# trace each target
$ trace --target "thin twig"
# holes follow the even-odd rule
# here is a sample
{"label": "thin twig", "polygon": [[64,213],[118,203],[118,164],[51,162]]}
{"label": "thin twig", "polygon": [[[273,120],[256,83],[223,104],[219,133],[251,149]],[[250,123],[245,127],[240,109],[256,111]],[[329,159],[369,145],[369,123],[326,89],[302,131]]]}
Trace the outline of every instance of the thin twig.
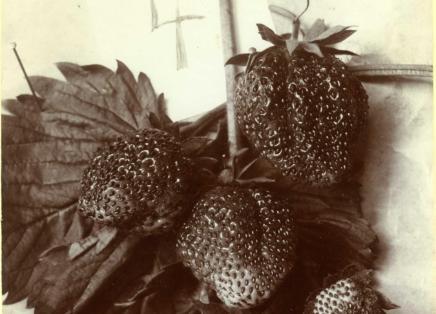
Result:
{"label": "thin twig", "polygon": [[38,98],[27,73],[20,57],[16,48],[17,47],[16,43],[12,43],[12,49],[18,62],[21,69],[23,73],[30,90],[37,104],[40,104],[39,98]]}
{"label": "thin twig", "polygon": [[[227,65],[225,68],[226,88],[227,94],[227,124],[228,132],[229,152],[230,162],[236,154],[240,146],[240,138],[236,121],[234,103],[235,77],[236,73],[236,69],[234,65]],[[233,16],[233,12],[231,4],[231,0],[220,0],[220,9],[221,27],[223,51],[224,62],[236,54],[236,44],[234,24]]]}

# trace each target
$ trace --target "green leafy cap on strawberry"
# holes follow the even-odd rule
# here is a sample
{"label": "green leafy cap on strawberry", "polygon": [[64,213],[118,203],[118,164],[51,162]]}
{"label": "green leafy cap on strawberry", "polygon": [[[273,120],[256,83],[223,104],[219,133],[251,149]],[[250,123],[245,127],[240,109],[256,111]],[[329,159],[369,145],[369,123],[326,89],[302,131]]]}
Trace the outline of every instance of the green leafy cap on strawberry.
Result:
{"label": "green leafy cap on strawberry", "polygon": [[[340,43],[352,35],[356,31],[349,28],[353,26],[341,26],[339,25],[328,28],[323,19],[317,19],[305,34],[302,40],[298,39],[299,26],[294,28],[293,34],[287,33],[280,35],[276,34],[272,29],[262,24],[257,24],[258,30],[261,38],[271,43],[275,46],[282,47],[286,47],[290,55],[295,51],[302,50],[316,55],[323,58],[325,54],[346,55],[357,55],[353,52],[348,50],[343,50],[333,47],[333,45]],[[227,61],[225,65],[231,64],[244,66],[249,64],[250,55],[260,55],[261,53],[256,53],[250,54],[247,53],[235,55]],[[297,20],[293,23],[299,25],[299,21]]]}

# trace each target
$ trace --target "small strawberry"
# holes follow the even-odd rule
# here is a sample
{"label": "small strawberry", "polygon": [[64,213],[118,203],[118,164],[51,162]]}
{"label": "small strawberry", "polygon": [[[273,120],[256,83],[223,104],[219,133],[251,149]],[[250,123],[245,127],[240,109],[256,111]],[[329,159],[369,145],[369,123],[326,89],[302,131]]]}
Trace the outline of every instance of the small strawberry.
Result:
{"label": "small strawberry", "polygon": [[360,81],[349,72],[346,65],[333,55],[338,54],[352,54],[351,52],[337,49],[329,46],[343,40],[355,32],[346,27],[334,27],[327,30],[322,22],[318,21],[307,34],[304,42],[279,36],[264,25],[257,25],[263,38],[274,43],[274,46],[258,53],[240,55],[230,59],[228,63],[247,63],[246,72],[238,77],[235,95],[235,107],[239,126],[250,142],[261,155],[272,162],[283,174],[295,182],[313,185],[323,185],[343,181],[353,169],[356,146],[366,123],[368,110],[367,95]]}
{"label": "small strawberry", "polygon": [[216,292],[218,297],[229,307],[249,308],[260,304],[269,298],[286,275],[293,267],[295,260],[296,228],[293,216],[293,212],[285,201],[276,197],[267,189],[255,187],[241,187],[228,185],[216,187],[205,194],[196,202],[192,215],[182,226],[178,239],[177,246],[184,263],[192,269],[196,277],[210,285]]}
{"label": "small strawberry", "polygon": [[304,314],[381,314],[386,312],[384,310],[398,308],[393,304],[378,292],[371,287],[371,279],[369,271],[362,271],[346,278],[340,279],[328,286],[312,297],[309,300],[305,307]]}
{"label": "small strawberry", "polygon": [[84,215],[104,224],[114,226],[134,232],[138,232],[146,235],[162,231],[172,225],[175,217],[185,208],[186,193],[190,190],[188,181],[192,171],[191,163],[182,153],[180,143],[171,134],[155,129],[147,129],[135,135],[113,141],[109,146],[98,151],[83,175],[81,183],[81,194],[79,200],[79,211]]}

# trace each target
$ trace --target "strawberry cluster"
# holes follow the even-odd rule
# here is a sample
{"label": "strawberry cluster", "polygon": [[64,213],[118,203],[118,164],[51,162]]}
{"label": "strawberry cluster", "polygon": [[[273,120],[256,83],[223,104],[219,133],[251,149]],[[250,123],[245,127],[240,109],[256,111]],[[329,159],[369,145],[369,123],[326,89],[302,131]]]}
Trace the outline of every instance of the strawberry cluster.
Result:
{"label": "strawberry cluster", "polygon": [[[248,308],[259,306],[269,300],[293,269],[298,260],[297,245],[298,227],[291,202],[271,188],[252,183],[248,186],[235,183],[213,182],[205,189],[195,186],[195,162],[185,155],[180,141],[165,131],[149,129],[135,135],[116,140],[97,153],[83,174],[79,209],[82,214],[102,223],[147,236],[168,230],[180,221],[180,228],[171,228],[177,235],[177,251],[184,265],[190,268],[196,277],[215,291],[217,296],[227,307]],[[368,112],[368,97],[361,83],[334,54],[353,54],[331,47],[354,33],[347,27],[335,27],[328,29],[318,20],[302,41],[277,34],[263,25],[258,25],[261,36],[274,44],[264,51],[236,56],[227,62],[247,65],[245,72],[238,76],[235,97],[236,116],[240,129],[255,152],[272,163],[285,179],[304,186],[329,186],[347,181],[353,175],[357,149],[366,124]],[[366,281],[359,281],[357,276],[337,281],[309,299],[305,313],[340,313],[351,314],[384,312],[377,295]],[[191,190],[196,190],[197,196],[192,198]]]}

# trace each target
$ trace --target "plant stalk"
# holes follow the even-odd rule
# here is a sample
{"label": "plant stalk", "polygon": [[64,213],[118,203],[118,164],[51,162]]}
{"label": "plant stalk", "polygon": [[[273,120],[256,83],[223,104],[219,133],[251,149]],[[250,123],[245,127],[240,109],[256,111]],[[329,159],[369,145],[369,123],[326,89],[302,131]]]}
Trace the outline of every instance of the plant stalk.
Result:
{"label": "plant stalk", "polygon": [[432,78],[433,74],[433,67],[430,65],[424,65],[402,64],[372,64],[368,65],[362,65],[348,66],[349,70],[357,76],[362,77],[390,77],[394,76],[399,77],[415,77]]}
{"label": "plant stalk", "polygon": [[[227,120],[228,138],[230,166],[233,166],[233,161],[240,146],[240,135],[236,120],[234,104],[235,79],[236,71],[236,67],[233,65],[227,65],[225,68],[226,90],[226,100]],[[236,42],[234,25],[233,10],[231,3],[231,0],[219,0],[220,10],[220,18],[223,52],[224,62],[236,54]]]}
{"label": "plant stalk", "polygon": [[299,19],[295,19],[293,22],[292,39],[297,40],[298,40],[300,28],[300,21]]}
{"label": "plant stalk", "polygon": [[292,37],[294,40],[298,40],[300,29],[300,18],[309,8],[310,4],[310,0],[306,0],[306,6],[304,10],[293,20],[293,24]]}

